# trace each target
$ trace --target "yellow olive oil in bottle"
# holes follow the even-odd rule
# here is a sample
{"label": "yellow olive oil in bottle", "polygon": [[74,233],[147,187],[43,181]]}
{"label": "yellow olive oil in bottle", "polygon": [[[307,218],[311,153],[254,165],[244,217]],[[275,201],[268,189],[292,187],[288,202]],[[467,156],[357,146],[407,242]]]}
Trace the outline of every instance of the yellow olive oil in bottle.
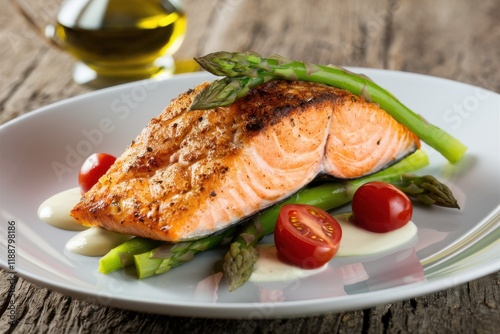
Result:
{"label": "yellow olive oil in bottle", "polygon": [[161,72],[165,69],[157,63],[163,56],[173,54],[181,44],[186,30],[186,17],[178,5],[173,1],[149,0],[66,0],[60,10],[57,19],[56,35],[73,55],[82,62],[103,77],[128,78],[149,78]]}

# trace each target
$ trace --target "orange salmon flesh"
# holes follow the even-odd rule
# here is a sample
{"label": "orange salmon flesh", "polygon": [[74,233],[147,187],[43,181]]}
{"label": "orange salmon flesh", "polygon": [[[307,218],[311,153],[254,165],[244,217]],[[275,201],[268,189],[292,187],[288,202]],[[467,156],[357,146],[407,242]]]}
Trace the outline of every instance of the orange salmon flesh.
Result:
{"label": "orange salmon flesh", "polygon": [[255,88],[247,95],[229,106],[206,110],[187,111],[195,96],[209,84],[204,83],[180,95],[157,117],[153,118],[108,171],[71,211],[71,215],[83,225],[98,226],[117,232],[172,242],[177,242],[199,238],[218,232],[292,195],[323,173],[339,179],[356,178],[379,171],[403,158],[420,147],[419,138],[377,106],[347,91],[319,84],[297,81],[273,81]]}

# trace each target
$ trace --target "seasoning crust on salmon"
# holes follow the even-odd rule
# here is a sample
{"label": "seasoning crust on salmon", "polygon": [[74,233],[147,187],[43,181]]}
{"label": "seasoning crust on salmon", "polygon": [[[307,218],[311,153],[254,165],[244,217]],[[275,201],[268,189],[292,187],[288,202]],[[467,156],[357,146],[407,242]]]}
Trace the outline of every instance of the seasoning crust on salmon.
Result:
{"label": "seasoning crust on salmon", "polygon": [[72,210],[71,215],[84,225],[101,227],[122,233],[173,242],[195,239],[218,232],[267,207],[292,195],[322,173],[341,179],[356,178],[376,172],[405,157],[421,146],[418,137],[373,103],[342,89],[301,81],[271,81],[256,88],[230,106],[207,110],[188,110],[195,96],[209,84],[205,82],[179,96],[157,117],[152,120],[93,188],[83,195],[82,199]]}

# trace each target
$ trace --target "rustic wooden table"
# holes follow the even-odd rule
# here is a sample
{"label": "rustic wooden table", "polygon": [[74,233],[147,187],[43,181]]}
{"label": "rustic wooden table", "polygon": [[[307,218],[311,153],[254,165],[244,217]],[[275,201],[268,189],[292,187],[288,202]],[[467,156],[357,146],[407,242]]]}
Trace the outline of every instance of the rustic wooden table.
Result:
{"label": "rustic wooden table", "polygon": [[[496,0],[405,1],[393,0],[357,1],[326,0],[316,1],[284,1],[216,0],[204,1],[184,0],[183,4],[189,17],[188,36],[176,57],[187,58],[221,50],[254,50],[266,55],[275,53],[312,62],[400,70],[452,79],[500,92],[500,2]],[[225,320],[194,318],[182,318],[130,311],[94,304],[88,301],[75,299],[33,284],[21,278],[15,282],[17,324],[11,325],[7,316],[9,282],[6,271],[0,273],[0,333],[58,333],[213,332],[262,333],[266,332],[343,333],[348,332],[371,333],[393,332],[450,333],[492,333],[498,331],[500,320],[500,273],[494,273],[482,278],[435,293],[368,309],[303,318],[276,320]],[[44,44],[17,14],[7,1],[3,0],[0,15],[0,69],[0,124],[47,104],[87,92],[93,89],[73,83],[70,74],[75,61],[71,57]]]}

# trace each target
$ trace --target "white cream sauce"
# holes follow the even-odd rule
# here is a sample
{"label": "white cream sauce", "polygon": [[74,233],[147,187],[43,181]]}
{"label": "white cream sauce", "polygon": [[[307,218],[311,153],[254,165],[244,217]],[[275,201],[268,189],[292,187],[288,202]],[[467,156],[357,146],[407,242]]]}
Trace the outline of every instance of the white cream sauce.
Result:
{"label": "white cream sauce", "polygon": [[73,218],[71,217],[69,213],[74,206],[81,200],[81,191],[79,187],[75,187],[61,192],[52,196],[46,200],[39,206],[38,213],[39,219],[51,225],[61,229],[76,231],[82,231],[88,228],[79,223]]}
{"label": "white cream sauce", "polygon": [[99,227],[92,227],[79,233],[70,239],[66,244],[66,249],[77,254],[88,256],[103,256],[113,248],[131,239],[132,236],[106,230]]}
{"label": "white cream sauce", "polygon": [[75,187],[56,194],[44,201],[40,206],[38,210],[38,215],[39,219],[51,225],[61,229],[75,231],[83,231],[71,238],[66,244],[66,249],[75,253],[88,256],[100,256],[105,255],[108,251],[133,237],[95,227],[89,228],[82,225],[73,218],[69,214],[72,209],[81,199],[81,191],[79,187]]}
{"label": "white cream sauce", "polygon": [[[335,257],[359,256],[376,254],[399,247],[412,240],[417,235],[417,226],[411,221],[400,229],[385,233],[376,233],[367,231],[356,226],[344,216],[336,216],[337,220],[341,226],[342,230],[342,237],[339,249]],[[255,265],[254,270],[249,280],[255,282],[274,282],[292,280],[301,278],[316,274],[327,266],[312,270],[308,270],[284,263],[277,258],[277,251],[273,244],[266,244],[257,246],[259,253],[259,257]]]}
{"label": "white cream sauce", "polygon": [[256,246],[259,253],[259,257],[256,263],[255,263],[253,272],[249,280],[256,282],[279,282],[292,280],[310,276],[323,270],[326,266],[311,270],[305,270],[295,266],[284,263],[277,258],[277,252],[276,247],[272,244],[264,244]]}
{"label": "white cream sauce", "polygon": [[365,230],[356,226],[345,217],[343,216],[336,216],[337,220],[342,228],[342,237],[339,250],[336,255],[338,257],[357,256],[370,255],[390,250],[398,247],[412,240],[417,234],[417,226],[411,221],[404,226],[394,231],[383,233],[376,233]]}

